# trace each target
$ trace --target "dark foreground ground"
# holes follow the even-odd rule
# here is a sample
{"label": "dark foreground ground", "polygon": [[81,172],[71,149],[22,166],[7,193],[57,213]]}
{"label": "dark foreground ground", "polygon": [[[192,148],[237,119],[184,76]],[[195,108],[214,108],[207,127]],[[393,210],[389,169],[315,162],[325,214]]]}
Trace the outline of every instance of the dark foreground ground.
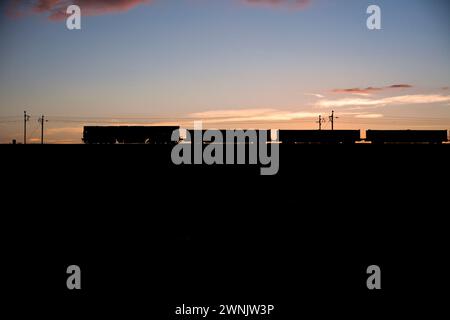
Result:
{"label": "dark foreground ground", "polygon": [[[277,176],[261,177],[258,166],[173,166],[170,161],[170,146],[81,146],[2,146],[2,269],[3,304],[17,315],[43,314],[48,318],[101,318],[196,319],[202,317],[174,316],[177,305],[216,306],[223,304],[274,304],[277,308],[270,317],[257,316],[252,319],[277,319],[339,317],[366,319],[416,314],[429,318],[447,304],[448,252],[448,216],[450,146],[369,146],[281,146],[280,170]],[[80,265],[82,272],[82,290],[74,292],[66,289],[66,267],[73,264]],[[366,286],[366,268],[373,264],[380,265],[382,273],[382,291],[369,291]],[[239,316],[213,316],[207,318],[239,319]]]}

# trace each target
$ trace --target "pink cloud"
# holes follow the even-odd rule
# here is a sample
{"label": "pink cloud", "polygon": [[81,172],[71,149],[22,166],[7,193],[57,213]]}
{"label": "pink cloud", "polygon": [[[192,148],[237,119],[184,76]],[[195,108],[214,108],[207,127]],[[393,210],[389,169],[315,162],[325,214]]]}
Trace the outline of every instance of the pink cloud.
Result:
{"label": "pink cloud", "polygon": [[332,90],[333,93],[342,94],[347,94],[362,95],[364,96],[369,95],[373,93],[391,89],[406,89],[413,88],[413,86],[408,84],[395,84],[390,86],[382,87],[376,87],[358,88],[340,89],[336,89]]}
{"label": "pink cloud", "polygon": [[80,6],[83,14],[92,16],[113,13],[125,12],[141,4],[151,3],[154,0],[35,0],[31,1],[11,0],[7,11],[10,16],[20,16],[24,14],[47,14],[50,20],[60,20],[66,17],[66,11],[67,7],[73,4]]}
{"label": "pink cloud", "polygon": [[366,95],[371,94],[371,93],[383,90],[382,88],[369,87],[367,88],[359,88],[339,89],[335,89],[332,91],[333,93],[342,94],[349,94]]}
{"label": "pink cloud", "polygon": [[[116,13],[125,12],[143,4],[148,4],[154,2],[154,0],[8,0],[7,14],[12,17],[18,17],[30,14],[42,14],[47,15],[50,20],[61,20],[67,17],[66,10],[69,5],[77,5],[81,8],[83,15],[94,16],[112,13]],[[242,2],[253,5],[258,5],[276,7],[283,7],[295,9],[302,9],[308,6],[312,0],[238,0]]]}

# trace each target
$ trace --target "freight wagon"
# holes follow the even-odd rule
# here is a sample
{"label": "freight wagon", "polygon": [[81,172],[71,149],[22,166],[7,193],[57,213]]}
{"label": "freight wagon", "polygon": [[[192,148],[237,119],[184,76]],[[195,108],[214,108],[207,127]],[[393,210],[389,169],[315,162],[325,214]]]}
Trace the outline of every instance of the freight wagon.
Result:
{"label": "freight wagon", "polygon": [[441,144],[448,141],[447,132],[446,130],[366,130],[366,141],[370,141],[374,144],[399,143],[422,143],[437,144]]}
{"label": "freight wagon", "polygon": [[114,144],[118,143],[125,144],[171,144],[172,133],[180,127],[173,126],[98,126],[85,126],[83,133],[83,142],[86,144]]}

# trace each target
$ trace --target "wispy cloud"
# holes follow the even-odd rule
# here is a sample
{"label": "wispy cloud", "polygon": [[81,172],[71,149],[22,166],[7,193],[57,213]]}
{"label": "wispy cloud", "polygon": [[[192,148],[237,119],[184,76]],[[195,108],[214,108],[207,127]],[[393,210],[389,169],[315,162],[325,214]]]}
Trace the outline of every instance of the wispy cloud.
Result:
{"label": "wispy cloud", "polygon": [[9,6],[7,12],[13,16],[19,16],[29,14],[46,14],[50,20],[59,20],[66,17],[66,10],[68,6],[74,4],[80,6],[84,15],[98,15],[123,12],[127,11],[139,5],[153,2],[153,0],[33,0],[29,1],[23,0],[10,0]]}
{"label": "wispy cloud", "polygon": [[305,93],[306,96],[312,96],[320,99],[325,98],[325,96],[321,94],[315,93]]}
{"label": "wispy cloud", "polygon": [[392,85],[384,88],[387,89],[400,89],[411,88],[414,86],[407,84],[396,84]]}
{"label": "wispy cloud", "polygon": [[379,119],[384,117],[384,115],[382,114],[359,114],[354,116],[356,117],[354,118],[361,119]]}
{"label": "wispy cloud", "polygon": [[446,103],[450,102],[450,96],[446,95],[430,94],[423,94],[421,95],[408,95],[396,96],[378,99],[366,98],[355,98],[333,99],[324,99],[317,102],[316,106],[321,108],[340,107],[378,107],[392,105],[419,104],[423,104]]}
{"label": "wispy cloud", "polygon": [[362,95],[366,96],[374,92],[380,91],[383,89],[379,88],[369,87],[367,88],[359,88],[339,89],[335,89],[331,92],[338,94],[349,94]]}
{"label": "wispy cloud", "polygon": [[349,94],[367,96],[371,94],[391,89],[406,89],[413,88],[413,86],[408,84],[395,84],[390,86],[382,87],[376,87],[358,88],[336,89],[332,90],[332,93],[341,94]]}
{"label": "wispy cloud", "polygon": [[[128,11],[140,5],[152,3],[157,0],[8,0],[7,12],[9,16],[18,17],[30,14],[42,14],[47,15],[50,20],[60,20],[67,17],[66,10],[68,6],[74,4],[80,6],[84,15],[93,16],[115,13],[119,13]],[[294,9],[303,9],[310,5],[313,0],[238,0],[242,3],[255,6],[280,7]]]}
{"label": "wispy cloud", "polygon": [[201,120],[206,123],[233,123],[256,122],[260,123],[273,122],[291,121],[300,119],[315,118],[319,116],[319,113],[313,112],[299,112],[287,111],[276,109],[242,109],[238,110],[219,110],[193,113],[188,116],[194,120]]}

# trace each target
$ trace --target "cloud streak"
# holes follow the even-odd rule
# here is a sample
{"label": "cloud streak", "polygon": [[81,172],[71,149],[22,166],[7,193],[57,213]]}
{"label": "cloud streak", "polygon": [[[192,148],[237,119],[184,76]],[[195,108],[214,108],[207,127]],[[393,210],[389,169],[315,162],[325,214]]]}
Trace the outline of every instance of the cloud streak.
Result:
{"label": "cloud streak", "polygon": [[206,123],[232,123],[255,122],[263,123],[270,122],[277,122],[298,120],[301,119],[314,118],[318,117],[319,113],[311,112],[294,112],[275,109],[241,109],[239,110],[219,110],[194,113],[190,115],[190,118],[198,120],[202,120]]}
{"label": "cloud streak", "polygon": [[92,16],[115,13],[125,12],[143,4],[153,3],[153,0],[34,0],[30,1],[16,0],[11,0],[7,11],[10,16],[20,16],[30,14],[46,14],[50,20],[60,20],[67,17],[66,12],[67,7],[73,4],[80,6],[84,15]]}
{"label": "cloud streak", "polygon": [[[61,20],[67,17],[66,12],[67,7],[74,4],[80,6],[84,15],[95,16],[113,13],[118,13],[125,12],[144,4],[152,3],[157,0],[8,0],[7,15],[14,17],[19,17],[24,15],[37,14],[42,14],[47,15],[50,20]],[[294,9],[303,9],[307,7],[311,4],[312,0],[238,0],[242,3],[255,6],[280,7]]]}
{"label": "cloud streak", "polygon": [[358,88],[340,89],[336,89],[332,90],[333,93],[340,94],[350,94],[366,96],[374,93],[381,92],[386,90],[395,89],[406,89],[413,88],[413,86],[408,84],[395,84],[390,86],[382,87],[376,87]]}
{"label": "cloud streak", "polygon": [[359,114],[354,116],[356,117],[354,118],[361,119],[380,119],[384,117],[384,115],[382,114]]}
{"label": "cloud streak", "polygon": [[421,95],[406,95],[390,97],[379,99],[363,98],[359,98],[329,99],[321,100],[316,103],[316,106],[320,108],[341,107],[379,107],[391,105],[426,104],[442,103],[446,103],[450,102],[450,96],[445,95],[431,94],[423,94]]}

